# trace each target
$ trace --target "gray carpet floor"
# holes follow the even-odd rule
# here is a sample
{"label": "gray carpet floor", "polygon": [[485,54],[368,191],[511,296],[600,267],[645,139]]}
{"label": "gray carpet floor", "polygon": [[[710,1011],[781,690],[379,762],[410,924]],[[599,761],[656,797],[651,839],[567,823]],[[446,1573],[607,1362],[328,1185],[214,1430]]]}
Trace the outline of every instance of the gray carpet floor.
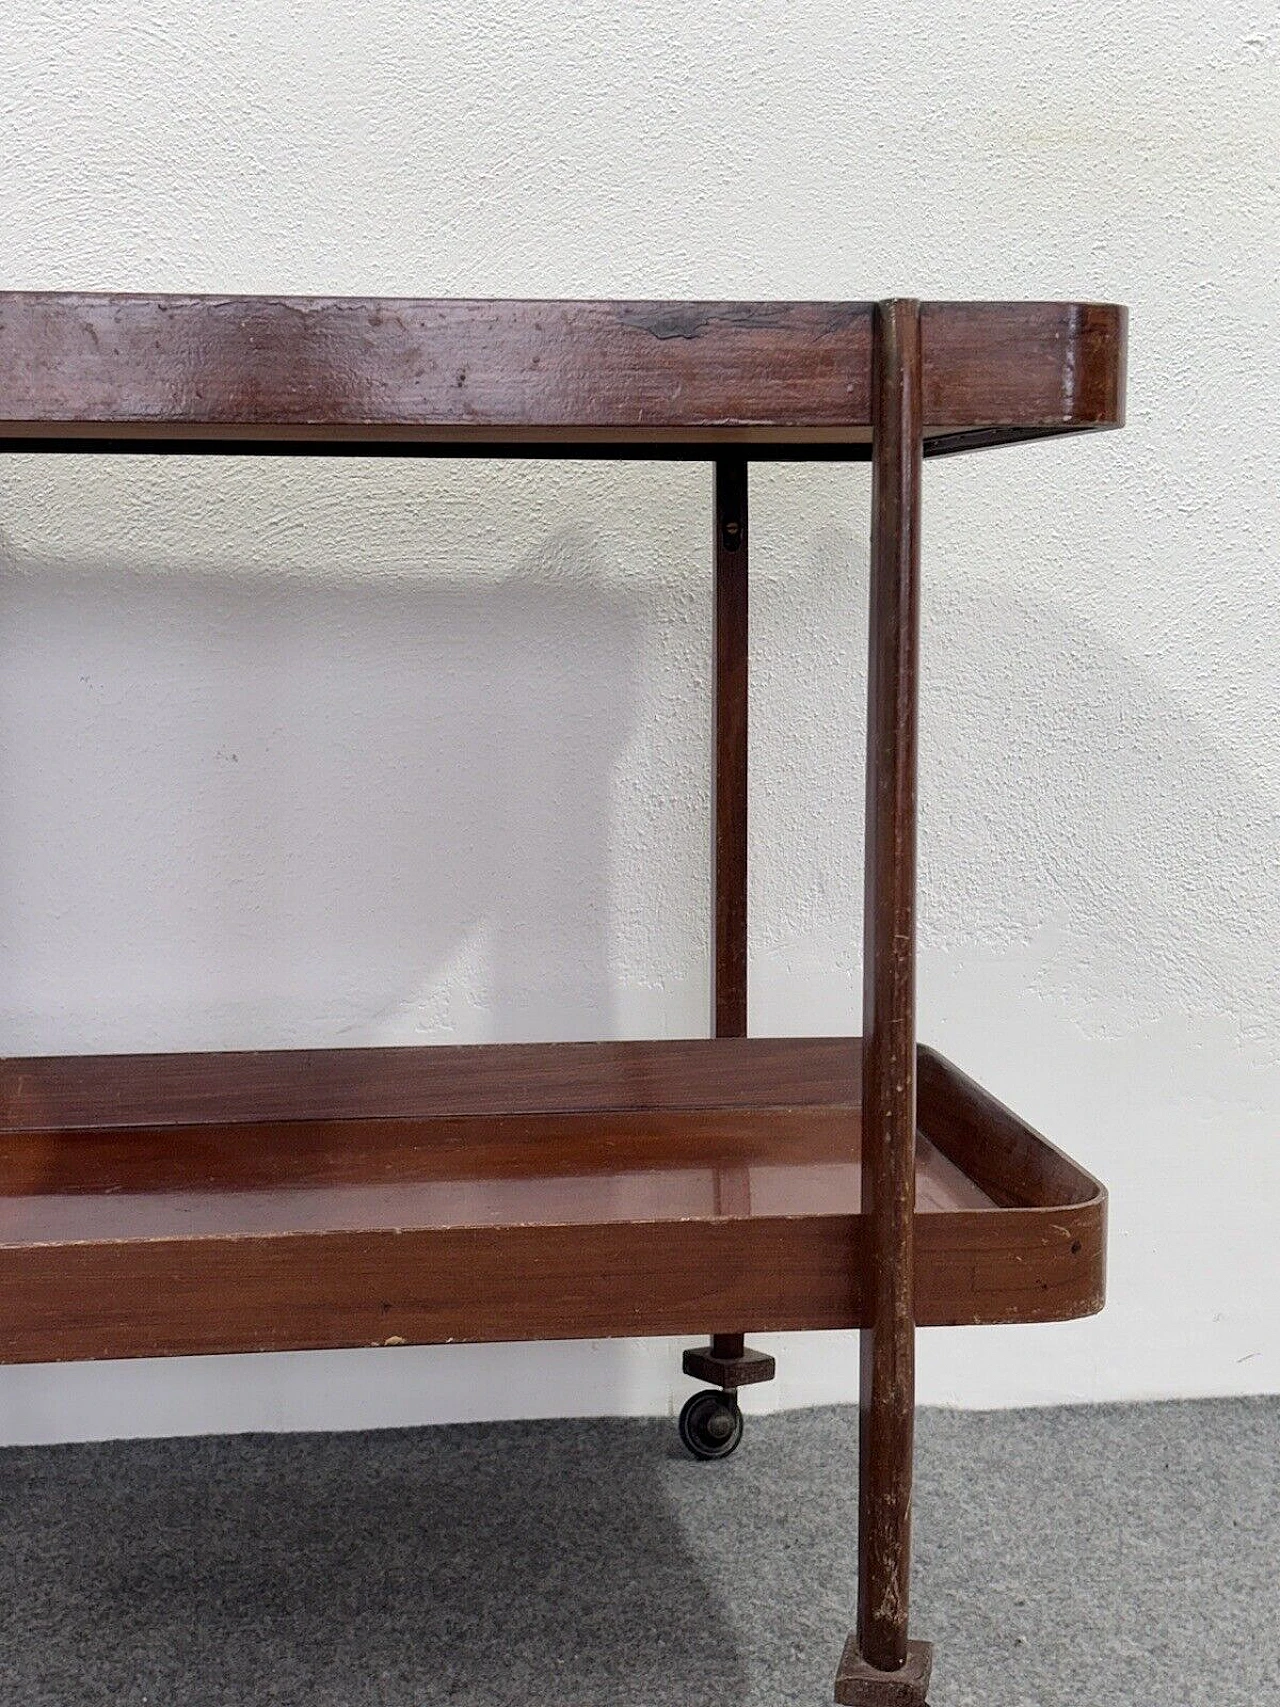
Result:
{"label": "gray carpet floor", "polygon": [[[613,1421],[531,1423],[325,1436],[245,1436],[0,1451],[0,1700],[8,1707],[388,1707],[619,1704],[635,1707],[826,1704],[853,1597],[855,1413],[830,1409],[750,1419],[741,1452],[722,1464],[698,1464],[681,1456],[671,1423]],[[1109,1707],[1112,1703],[1223,1707],[1275,1701],[1280,1684],[1280,1399],[988,1414],[923,1412],[918,1443],[916,1631],[937,1644],[933,1707]]]}

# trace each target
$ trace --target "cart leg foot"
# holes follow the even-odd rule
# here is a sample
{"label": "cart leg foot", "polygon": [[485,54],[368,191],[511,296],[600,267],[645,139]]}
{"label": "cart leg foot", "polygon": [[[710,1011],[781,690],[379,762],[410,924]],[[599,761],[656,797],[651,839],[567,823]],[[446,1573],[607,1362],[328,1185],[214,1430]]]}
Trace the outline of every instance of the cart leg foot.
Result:
{"label": "cart leg foot", "polygon": [[685,1374],[714,1386],[732,1391],[744,1386],[772,1380],[776,1373],[776,1362],[772,1355],[745,1347],[741,1336],[722,1336],[716,1335],[710,1345],[686,1350],[683,1355],[682,1367]]}
{"label": "cart leg foot", "polygon": [[746,1347],[743,1334],[715,1334],[709,1345],[684,1351],[682,1365],[685,1374],[711,1384],[714,1389],[696,1393],[685,1403],[679,1418],[680,1439],[688,1451],[700,1460],[728,1457],[737,1447],[743,1435],[743,1421],[737,1398],[738,1388],[774,1378],[776,1363],[771,1355]]}
{"label": "cart leg foot", "polygon": [[846,1644],[836,1678],[834,1700],[842,1707],[925,1707],[932,1666],[932,1647],[927,1642],[909,1641],[906,1663],[898,1670],[886,1672],[870,1666],[860,1655],[855,1634],[851,1635]]}

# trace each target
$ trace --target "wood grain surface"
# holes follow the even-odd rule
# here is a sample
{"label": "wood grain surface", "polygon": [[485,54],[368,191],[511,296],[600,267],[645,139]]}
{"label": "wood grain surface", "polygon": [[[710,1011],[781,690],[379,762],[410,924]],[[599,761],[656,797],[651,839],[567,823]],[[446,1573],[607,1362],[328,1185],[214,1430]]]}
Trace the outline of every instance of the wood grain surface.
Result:
{"label": "wood grain surface", "polygon": [[[565,446],[857,445],[871,437],[871,303],[555,302],[58,294],[0,292],[0,441],[72,445],[96,439],[164,445],[375,444],[380,440],[491,450]],[[947,451],[989,440],[1119,424],[1122,416],[1126,314],[1112,305],[1068,303],[931,303],[922,307],[925,430]]]}
{"label": "wood grain surface", "polygon": [[[0,1173],[0,1359],[22,1361],[470,1340],[722,1333],[859,1326],[865,1319],[866,1221],[859,1213],[859,1039],[763,1039],[13,1060],[0,1063],[0,1099],[8,1127]],[[916,1258],[917,1314],[922,1324],[1064,1319],[1100,1308],[1106,1196],[1092,1180],[936,1055],[923,1060]],[[727,1207],[718,1183],[727,1171],[747,1194]]]}
{"label": "wood grain surface", "polygon": [[876,1670],[899,1670],[907,1657],[914,1407],[916,1132],[915,952],[922,398],[921,315],[916,301],[896,300],[877,305],[875,325],[865,840],[862,1201],[871,1255],[866,1281],[870,1294],[861,1341],[858,1647],[864,1661]]}

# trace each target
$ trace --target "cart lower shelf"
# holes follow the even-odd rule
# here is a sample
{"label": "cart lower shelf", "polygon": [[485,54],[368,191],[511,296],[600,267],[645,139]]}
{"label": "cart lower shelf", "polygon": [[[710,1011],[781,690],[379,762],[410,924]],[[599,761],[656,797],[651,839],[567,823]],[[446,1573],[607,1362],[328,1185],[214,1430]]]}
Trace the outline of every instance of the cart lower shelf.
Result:
{"label": "cart lower shelf", "polygon": [[[859,1214],[861,1041],[825,1038],[492,1046],[25,1059],[0,1062],[0,1297],[0,1360],[11,1362],[420,1343],[846,1328],[863,1324],[865,1226]],[[1062,1320],[1095,1312],[1103,1301],[1106,1196],[1099,1184],[933,1051],[920,1050],[916,1317],[922,1325]]]}

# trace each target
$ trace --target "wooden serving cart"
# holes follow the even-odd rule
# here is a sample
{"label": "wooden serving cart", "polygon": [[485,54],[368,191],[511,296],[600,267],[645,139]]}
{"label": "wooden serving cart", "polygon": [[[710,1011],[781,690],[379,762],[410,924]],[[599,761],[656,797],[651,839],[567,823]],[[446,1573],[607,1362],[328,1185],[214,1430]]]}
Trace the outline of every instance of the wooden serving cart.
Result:
{"label": "wooden serving cart", "polygon": [[[741,1436],[738,1388],[773,1375],[773,1359],[745,1346],[744,1330],[862,1329],[858,1618],[838,1670],[836,1700],[876,1707],[926,1700],[929,1646],[907,1639],[915,1326],[1055,1321],[1096,1312],[1104,1296],[1105,1193],[1098,1183],[948,1062],[916,1042],[914,982],[919,515],[923,457],[1121,424],[1126,326],[1120,307],[1059,303],[612,303],[0,294],[0,449],[25,452],[680,457],[714,465],[714,1039],[677,1041],[9,1059],[0,1064],[0,1361],[17,1362],[447,1342],[710,1333],[683,1366],[709,1386],[685,1406],[680,1433],[698,1457],[723,1457]],[[747,463],[764,458],[872,461],[863,1037],[747,1037]]]}

